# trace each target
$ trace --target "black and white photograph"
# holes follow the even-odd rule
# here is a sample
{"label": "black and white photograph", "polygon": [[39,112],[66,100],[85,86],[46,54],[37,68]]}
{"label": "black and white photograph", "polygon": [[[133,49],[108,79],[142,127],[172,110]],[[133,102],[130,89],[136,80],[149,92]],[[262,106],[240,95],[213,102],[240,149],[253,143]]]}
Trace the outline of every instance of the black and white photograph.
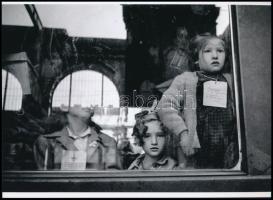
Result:
{"label": "black and white photograph", "polygon": [[2,64],[2,193],[3,197],[106,197],[114,198],[122,197],[165,197],[169,198],[186,197],[271,197],[271,91],[271,1],[249,2],[145,2],[27,2],[2,2],[1,56]]}

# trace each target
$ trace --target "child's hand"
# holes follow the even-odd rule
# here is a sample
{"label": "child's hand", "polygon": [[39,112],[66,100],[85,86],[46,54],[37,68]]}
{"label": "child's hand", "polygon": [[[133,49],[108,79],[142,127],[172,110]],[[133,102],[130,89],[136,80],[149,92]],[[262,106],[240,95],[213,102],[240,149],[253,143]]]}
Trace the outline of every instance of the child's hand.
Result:
{"label": "child's hand", "polygon": [[180,144],[182,148],[183,151],[186,155],[187,156],[193,155],[195,153],[194,148],[193,149],[191,143],[192,143],[190,135],[189,136],[188,131],[183,131],[180,135]]}

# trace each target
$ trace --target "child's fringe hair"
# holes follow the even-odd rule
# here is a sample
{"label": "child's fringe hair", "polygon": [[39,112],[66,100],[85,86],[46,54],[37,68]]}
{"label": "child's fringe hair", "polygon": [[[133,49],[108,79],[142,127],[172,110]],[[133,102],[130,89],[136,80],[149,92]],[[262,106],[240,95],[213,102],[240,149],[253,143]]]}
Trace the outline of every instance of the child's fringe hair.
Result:
{"label": "child's fringe hair", "polygon": [[[132,137],[133,136],[134,136],[135,142],[138,146],[143,146],[144,142],[143,139],[147,132],[148,127],[145,124],[152,121],[159,121],[162,130],[166,135],[166,136],[170,135],[170,131],[163,125],[159,118],[159,117],[156,112],[152,112],[154,113],[147,113],[147,114],[143,116],[138,119],[136,119],[136,123],[133,129]],[[149,118],[148,114],[149,116],[153,115],[153,116]],[[144,119],[147,117],[149,119]]]}

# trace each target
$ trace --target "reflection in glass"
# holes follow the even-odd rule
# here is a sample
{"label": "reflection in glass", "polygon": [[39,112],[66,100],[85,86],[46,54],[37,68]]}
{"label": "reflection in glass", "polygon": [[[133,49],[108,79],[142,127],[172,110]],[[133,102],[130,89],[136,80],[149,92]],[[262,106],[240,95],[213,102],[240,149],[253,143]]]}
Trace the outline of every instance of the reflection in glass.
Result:
{"label": "reflection in glass", "polygon": [[17,78],[12,74],[2,69],[2,110],[16,111],[20,110],[22,105],[22,101],[23,93],[21,85]]}
{"label": "reflection in glass", "polygon": [[[43,135],[53,140],[52,136],[65,127],[69,121],[61,109],[62,105],[69,107],[87,107],[92,109],[92,113],[89,118],[88,125],[94,128],[97,133],[101,132],[104,137],[108,138],[115,143],[121,160],[121,169],[127,169],[138,156],[144,153],[144,149],[138,144],[134,135],[135,115],[145,109],[140,107],[132,107],[140,105],[148,106],[147,99],[154,97],[160,100],[172,85],[175,77],[179,76],[186,71],[191,73],[200,70],[200,63],[206,61],[205,56],[207,50],[202,46],[204,60],[198,60],[198,55],[192,51],[190,43],[194,40],[196,35],[209,34],[216,35],[225,41],[225,58],[224,73],[232,73],[230,32],[227,6],[223,4],[219,5],[197,5],[193,6],[187,5],[123,5],[123,18],[126,27],[128,38],[127,42],[128,46],[124,55],[107,55],[111,51],[120,53],[125,51],[119,49],[119,41],[104,40],[106,52],[102,52],[99,58],[83,48],[83,52],[89,55],[82,55],[82,49],[77,49],[79,61],[87,65],[95,61],[113,63],[125,57],[126,62],[124,66],[112,65],[123,69],[121,70],[113,71],[115,79],[125,79],[124,84],[118,87],[122,92],[127,91],[129,101],[136,102],[123,108],[120,102],[122,96],[114,83],[106,75],[85,68],[85,70],[79,69],[72,73],[63,78],[56,87],[50,98],[41,97],[43,102],[51,102],[50,106],[45,109],[51,110],[50,116],[42,117],[35,117],[40,113],[31,107],[31,113],[25,113],[21,116],[14,112],[11,119],[16,119],[13,127],[6,127],[9,142],[6,149],[10,156],[19,156],[18,152],[27,152],[31,159],[34,140]],[[207,113],[220,113],[222,108],[203,108],[202,94],[204,86],[200,82],[203,77],[207,76],[220,82],[227,82],[226,78],[212,75],[208,73],[197,73],[198,81],[196,106],[199,114],[196,118],[197,132],[194,136],[196,150],[188,149],[185,144],[180,148],[179,140],[186,143],[189,138],[186,132],[177,137],[175,128],[169,127],[170,132],[174,132],[168,140],[168,151],[173,159],[187,168],[196,168],[201,169],[208,168],[232,168],[237,163],[238,144],[228,142],[231,140],[235,141],[234,136],[240,144],[240,137],[237,133],[235,119],[233,122],[228,114],[222,118],[228,118],[230,125],[235,127],[232,139],[222,139],[222,134],[229,134],[221,132],[220,136],[208,135],[212,128],[203,122],[207,120]],[[2,70],[2,112],[20,110],[22,103],[22,90],[20,84],[14,76]],[[196,149],[202,149],[208,143],[207,139],[213,137],[217,141],[229,144],[224,156],[228,165],[200,165],[196,167],[196,161],[193,154],[205,160],[213,162],[224,154],[211,156],[212,150],[209,154],[200,155]],[[42,156],[36,159],[42,159],[42,164],[39,169],[54,169],[50,147],[40,139],[35,149],[43,152]],[[79,155],[74,151],[61,152],[67,160],[77,158],[82,161],[87,155]],[[46,9],[55,7],[39,5],[37,10],[43,11],[42,18],[46,19]],[[212,118],[218,118],[210,125],[218,126],[222,119],[220,115],[213,115]],[[54,31],[53,43],[63,39],[56,36],[58,31]],[[211,145],[210,149],[221,149],[222,145]],[[103,25],[99,16],[92,19],[100,24]],[[192,99],[187,99],[182,106],[192,103]],[[114,50],[107,47],[108,42],[114,44]],[[47,80],[45,76],[43,80],[54,82],[57,77],[49,77],[53,80]],[[65,170],[69,169],[67,165],[57,168]],[[30,105],[29,101],[24,101],[24,107]],[[240,159],[235,169],[240,169]],[[232,88],[229,89],[228,95],[232,95]],[[170,118],[165,121],[173,122],[174,118]],[[164,120],[165,113],[160,120],[167,124]],[[207,129],[205,134],[201,133],[203,129]],[[59,59],[64,59],[65,55],[61,55]],[[77,170],[83,170],[81,164]],[[188,111],[179,107],[184,113]],[[138,95],[138,99],[134,98],[134,94]],[[63,160],[59,158],[59,166]],[[75,36],[72,41],[78,41]],[[83,24],[76,25],[88,27]],[[184,158],[188,157],[186,164]],[[93,44],[100,41],[94,40]],[[199,144],[195,141],[198,137]],[[89,58],[81,60],[85,56]],[[97,144],[92,142],[91,146]],[[118,4],[118,9],[122,8]],[[204,46],[208,45],[204,41]]]}

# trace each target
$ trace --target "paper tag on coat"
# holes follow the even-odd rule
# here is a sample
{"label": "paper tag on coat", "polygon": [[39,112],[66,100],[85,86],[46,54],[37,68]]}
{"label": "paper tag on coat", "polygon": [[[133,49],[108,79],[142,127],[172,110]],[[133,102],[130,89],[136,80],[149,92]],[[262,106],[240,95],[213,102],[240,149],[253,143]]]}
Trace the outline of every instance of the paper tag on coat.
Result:
{"label": "paper tag on coat", "polygon": [[219,107],[226,108],[227,106],[227,84],[226,82],[218,81],[208,81],[204,83],[203,88],[204,86],[203,95],[203,105],[206,106]]}
{"label": "paper tag on coat", "polygon": [[61,165],[61,170],[84,170],[86,169],[86,165],[87,155],[85,151],[69,151],[63,150]]}

